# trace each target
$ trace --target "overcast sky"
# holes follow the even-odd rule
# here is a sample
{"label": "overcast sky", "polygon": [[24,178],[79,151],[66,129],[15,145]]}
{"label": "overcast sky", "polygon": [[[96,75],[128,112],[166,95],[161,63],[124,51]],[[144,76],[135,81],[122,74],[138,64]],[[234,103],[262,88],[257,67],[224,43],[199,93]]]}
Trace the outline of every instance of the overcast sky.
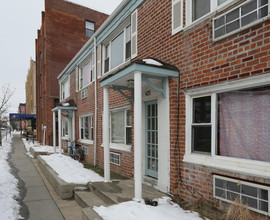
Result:
{"label": "overcast sky", "polygon": [[[41,12],[44,11],[44,0],[7,0],[1,2],[0,11],[0,62],[1,66],[0,73],[0,86],[9,84],[11,88],[15,88],[15,92],[10,102],[11,107],[10,107],[9,112],[17,112],[19,103],[25,103],[25,83],[31,56],[35,61],[35,40],[37,36],[37,31],[41,25]],[[69,1],[109,14],[111,14],[121,2],[123,0],[69,0]]]}

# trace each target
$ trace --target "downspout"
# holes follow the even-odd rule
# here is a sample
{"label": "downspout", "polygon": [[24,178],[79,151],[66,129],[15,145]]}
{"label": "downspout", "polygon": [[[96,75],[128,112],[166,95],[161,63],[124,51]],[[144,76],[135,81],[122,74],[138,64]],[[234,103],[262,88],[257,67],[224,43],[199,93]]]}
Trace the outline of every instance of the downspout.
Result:
{"label": "downspout", "polygon": [[97,104],[97,78],[98,80],[97,75],[97,64],[96,47],[96,37],[94,37],[94,56],[95,66],[94,70],[95,78],[95,120],[94,124],[95,122],[94,135],[94,166],[96,166],[96,159],[97,143],[97,109],[98,111]]}

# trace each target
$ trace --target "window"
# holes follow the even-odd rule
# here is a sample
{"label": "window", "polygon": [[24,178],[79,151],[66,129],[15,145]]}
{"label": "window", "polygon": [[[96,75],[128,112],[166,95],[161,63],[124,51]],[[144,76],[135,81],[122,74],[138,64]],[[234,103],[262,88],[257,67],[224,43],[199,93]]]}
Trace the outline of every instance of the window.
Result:
{"label": "window", "polygon": [[84,88],[88,85],[94,80],[94,76],[92,66],[92,59],[89,60],[89,61],[80,67],[79,72],[79,86],[80,90]]}
{"label": "window", "polygon": [[69,78],[70,80],[69,76],[62,82],[61,83],[61,100],[64,100],[70,96],[70,82]]}
{"label": "window", "polygon": [[80,119],[80,140],[88,140],[93,141],[93,119],[92,115],[87,115],[89,116],[81,116]]}
{"label": "window", "polygon": [[88,147],[86,146],[82,146],[82,149],[85,155],[88,155]]}
{"label": "window", "polygon": [[110,134],[111,143],[120,144],[132,145],[132,132],[131,128],[132,124],[132,119],[131,110],[122,110],[120,111],[112,111],[111,114],[111,130]]}
{"label": "window", "polygon": [[120,166],[120,154],[115,153],[111,152],[110,153],[110,163]]}
{"label": "window", "polygon": [[261,19],[268,16],[268,0],[253,0],[246,3],[244,4],[213,20],[214,35],[214,39],[221,38],[222,36],[226,36],[231,33],[232,34],[246,27],[248,27]]}
{"label": "window", "polygon": [[89,21],[85,21],[85,35],[86,37],[90,37],[94,34],[95,28],[95,24],[94,23]]}
{"label": "window", "polygon": [[67,117],[66,119],[65,117],[62,121],[62,137],[68,137],[69,133],[69,128],[68,130],[69,125]]}
{"label": "window", "polygon": [[234,0],[189,0],[191,1],[186,1],[186,26],[187,26],[209,14],[212,12],[214,12],[218,9],[229,3],[233,1]]}
{"label": "window", "polygon": [[192,111],[190,128],[189,132],[191,133],[191,153],[207,153],[220,156],[234,158],[239,158],[257,161],[270,162],[270,150],[269,146],[270,140],[270,127],[269,123],[270,119],[270,109],[269,105],[270,101],[270,85],[265,86],[251,87],[245,89],[214,93],[203,97],[196,97],[192,98]]}
{"label": "window", "polygon": [[131,28],[129,24],[124,30],[120,33],[111,41],[104,47],[104,71],[105,73],[121,64],[130,59],[131,55]]}
{"label": "window", "polygon": [[234,179],[222,177],[220,176],[214,175],[214,197],[223,200],[227,202],[233,203],[236,199],[240,199],[241,202],[245,205],[246,205],[251,209],[255,211],[260,212],[264,214],[269,214],[269,187],[267,187],[260,185],[242,181]]}
{"label": "window", "polygon": [[183,25],[183,0],[172,0],[172,34],[174,34],[178,32],[182,29]]}

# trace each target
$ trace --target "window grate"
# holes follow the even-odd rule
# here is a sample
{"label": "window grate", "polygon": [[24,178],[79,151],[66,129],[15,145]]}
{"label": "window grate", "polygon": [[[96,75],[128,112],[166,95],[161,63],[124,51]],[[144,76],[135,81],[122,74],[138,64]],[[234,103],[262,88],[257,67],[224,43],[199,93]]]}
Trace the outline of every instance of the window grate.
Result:
{"label": "window grate", "polygon": [[260,20],[268,16],[269,12],[268,11],[268,0],[253,0],[240,6],[213,20],[214,35],[214,39],[223,38],[221,37],[226,36],[244,28],[247,27],[255,22]]}
{"label": "window grate", "polygon": [[120,154],[115,153],[111,152],[110,153],[110,163],[120,166]]}
{"label": "window grate", "polygon": [[265,214],[269,214],[269,192],[270,188],[265,186],[260,185],[238,180],[214,175],[214,197],[221,200],[232,203],[239,198],[242,203],[252,210]]}

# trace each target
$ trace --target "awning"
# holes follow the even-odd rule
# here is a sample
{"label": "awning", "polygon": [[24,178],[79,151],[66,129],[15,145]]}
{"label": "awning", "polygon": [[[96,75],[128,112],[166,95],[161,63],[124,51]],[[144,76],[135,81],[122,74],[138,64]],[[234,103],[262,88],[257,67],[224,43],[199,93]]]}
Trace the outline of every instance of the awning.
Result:
{"label": "awning", "polygon": [[27,120],[36,119],[36,114],[28,114],[14,113],[10,113],[9,116],[10,120]]}

